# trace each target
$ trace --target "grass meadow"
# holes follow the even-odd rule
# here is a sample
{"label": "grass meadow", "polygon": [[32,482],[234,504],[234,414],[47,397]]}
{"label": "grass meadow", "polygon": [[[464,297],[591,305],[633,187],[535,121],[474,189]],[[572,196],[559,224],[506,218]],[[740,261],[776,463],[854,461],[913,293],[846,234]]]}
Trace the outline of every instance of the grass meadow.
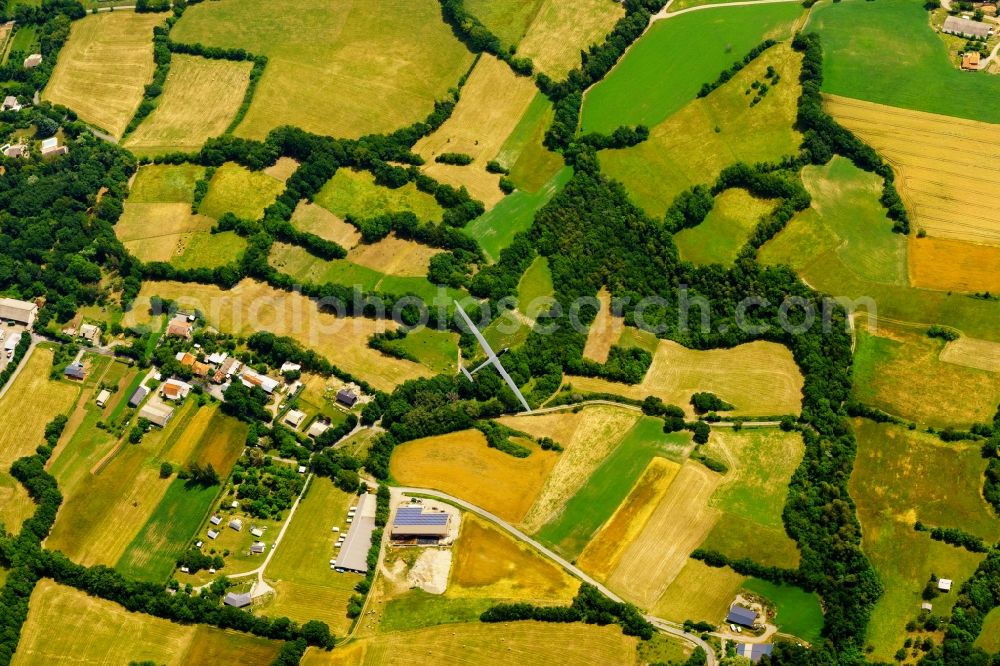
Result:
{"label": "grass meadow", "polygon": [[301,201],[297,206],[290,221],[293,226],[302,231],[313,233],[323,238],[337,243],[348,250],[356,246],[361,240],[361,235],[357,228],[343,220],[326,209],[311,202]]}
{"label": "grass meadow", "polygon": [[774,200],[758,199],[742,189],[729,189],[716,196],[713,208],[702,223],[694,227],[681,230],[674,237],[681,259],[700,265],[714,264],[731,265],[761,217],[772,211],[776,204]]}
{"label": "grass meadow", "polygon": [[544,0],[469,0],[465,3],[467,11],[477,18],[507,46],[516,45],[524,36],[539,10]]}
{"label": "grass meadow", "polygon": [[[651,127],[649,140],[631,148],[602,151],[599,158],[606,175],[621,181],[637,203],[654,217],[661,217],[678,194],[696,184],[712,184],[722,169],[738,161],[750,163],[777,160],[784,156],[797,153],[802,137],[793,128],[800,91],[798,80],[801,58],[788,44],[779,44],[766,52],[729,81],[706,97],[691,101],[663,121]],[[754,81],[763,81],[767,66],[773,66],[780,76],[779,84],[772,87],[758,104],[751,106],[751,95],[747,93]],[[800,11],[799,6],[789,3],[760,6],[768,11],[783,7]],[[693,16],[711,12],[693,12]],[[677,61],[689,63],[689,58]]]}
{"label": "grass meadow", "polygon": [[979,636],[975,642],[975,646],[992,653],[1000,651],[1000,608],[994,608],[985,618],[982,629]]}
{"label": "grass meadow", "polygon": [[[955,68],[949,60],[947,46],[931,28],[927,12],[920,3],[898,0],[871,2],[851,0],[836,3],[824,0],[813,8],[807,28],[819,33],[824,43],[823,90],[829,93],[904,108],[993,123],[1000,123],[1000,108],[991,102],[1000,94],[1000,79],[983,74],[970,74]],[[892,66],[888,67],[875,53],[894,53]]]}
{"label": "grass meadow", "polygon": [[543,144],[544,134],[550,126],[554,115],[552,103],[543,94],[537,92],[516,126],[503,143],[495,159],[510,170],[509,175],[519,189],[532,193],[537,192],[563,167],[564,163],[561,157],[545,148]]}
{"label": "grass meadow", "polygon": [[581,65],[580,51],[586,50],[593,44],[599,44],[624,14],[624,9],[614,0],[579,0],[569,3],[558,0],[542,0],[535,15],[524,36],[518,44],[517,54],[533,59],[536,70],[544,72],[556,80],[562,79],[572,69]]}
{"label": "grass meadow", "polygon": [[781,632],[793,635],[815,645],[819,641],[824,619],[819,597],[814,593],[806,592],[796,587],[788,585],[779,585],[756,578],[750,578],[744,583],[744,588],[773,602],[776,609],[776,614],[773,620]]}
{"label": "grass meadow", "polygon": [[441,19],[439,5],[432,0],[414,0],[404,3],[387,0],[333,4],[319,0],[299,0],[289,7],[259,0],[223,0],[191,7],[176,25],[171,36],[177,42],[199,42],[208,46],[239,48],[270,57],[246,117],[236,130],[237,135],[261,140],[273,127],[289,124],[319,134],[353,138],[372,133],[383,133],[423,119],[468,69],[474,59]]}
{"label": "grass meadow", "polygon": [[12,663],[20,666],[86,664],[120,664],[145,661],[172,666],[197,663],[229,663],[238,661],[249,666],[267,666],[277,657],[282,643],[232,631],[225,631],[203,625],[184,625],[142,614],[129,612],[117,604],[90,596],[83,592],[44,579],[37,585],[30,598],[28,614]]}
{"label": "grass meadow", "polygon": [[716,625],[721,623],[734,599],[744,585],[746,578],[728,568],[714,568],[696,560],[688,559],[662,596],[657,601],[653,609],[654,615],[676,622],[682,622],[688,619],[699,621],[706,621]]}
{"label": "grass meadow", "polygon": [[72,24],[69,40],[60,52],[58,61],[47,86],[42,93],[42,99],[71,108],[85,121],[105,130],[116,137],[120,137],[141,102],[144,86],[151,81],[154,69],[152,41],[153,27],[163,22],[164,14],[124,11],[90,15]]}
{"label": "grass meadow", "polygon": [[263,171],[252,171],[234,163],[227,163],[217,169],[210,183],[208,192],[200,204],[198,213],[217,219],[227,212],[231,212],[243,219],[257,220],[261,215],[266,206],[270,205],[284,189],[284,179],[276,178]]}
{"label": "grass meadow", "polygon": [[247,246],[247,241],[233,230],[214,234],[208,233],[196,233],[192,235],[182,253],[171,262],[183,269],[194,268],[210,268],[230,264],[238,260],[240,256]]}
{"label": "grass meadow", "polygon": [[393,343],[393,346],[414,357],[422,364],[437,373],[453,373],[457,371],[458,345],[458,334],[448,331],[440,331],[429,328],[424,328],[410,332],[403,339]]}
{"label": "grass meadow", "polygon": [[[896,426],[876,424],[866,420],[855,420],[854,425],[858,442],[858,453],[849,488],[855,502],[862,529],[862,548],[879,575],[886,591],[874,607],[867,640],[877,647],[871,658],[888,661],[906,638],[905,623],[919,614],[922,591],[931,574],[961,582],[970,576],[983,556],[933,540],[912,528],[916,519],[935,526],[958,527],[994,543],[1000,536],[1000,520],[991,511],[979,492],[986,464],[977,445],[970,443],[943,443],[937,437]],[[957,597],[957,586],[952,592],[933,601],[935,615],[947,616]]]}
{"label": "grass meadow", "polygon": [[136,203],[126,201],[122,215],[115,226],[115,233],[132,255],[143,261],[174,261],[183,256],[196,237],[210,236],[209,232],[216,222],[206,215],[192,214],[190,203]]}
{"label": "grass meadow", "polygon": [[124,142],[124,146],[140,156],[178,151],[197,151],[208,138],[221,135],[233,119],[245,95],[252,63],[210,59],[187,55],[175,54],[171,59],[169,72],[156,108]]}
{"label": "grass meadow", "polygon": [[131,184],[127,202],[132,203],[192,203],[196,182],[204,176],[205,166],[186,163],[178,165],[158,165],[152,164],[143,166],[138,169]]}
{"label": "grass meadow", "polygon": [[[582,131],[610,133],[619,126],[643,124],[651,128],[658,125],[695,99],[702,84],[711,82],[765,38],[783,39],[790,36],[792,24],[804,13],[800,5],[788,3],[727,8],[723,11],[700,11],[655,22],[618,63],[609,75],[587,92],[582,117]],[[773,60],[773,53],[765,53],[760,60]],[[782,75],[787,82],[794,81],[796,77]]]}
{"label": "grass meadow", "polygon": [[399,188],[392,189],[376,184],[371,172],[340,168],[315,196],[314,202],[342,219],[349,216],[359,219],[364,219],[387,213],[402,212],[413,212],[419,219],[427,221],[440,221],[443,211],[432,196],[417,189],[415,184],[409,183]]}

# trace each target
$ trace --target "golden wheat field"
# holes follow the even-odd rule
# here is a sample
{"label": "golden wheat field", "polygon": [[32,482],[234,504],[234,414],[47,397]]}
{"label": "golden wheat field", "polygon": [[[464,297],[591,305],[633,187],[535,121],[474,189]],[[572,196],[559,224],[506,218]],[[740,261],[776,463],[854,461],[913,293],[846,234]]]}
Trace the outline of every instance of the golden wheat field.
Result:
{"label": "golden wheat field", "polygon": [[[503,197],[499,184],[499,175],[486,172],[486,163],[494,158],[525,112],[537,92],[530,78],[517,76],[506,64],[487,54],[483,54],[472,71],[462,91],[460,99],[449,119],[435,132],[417,142],[413,150],[429,162],[423,171],[440,181],[456,186],[465,186],[473,196],[491,207]],[[456,166],[434,163],[434,156],[448,152],[468,154],[475,161],[465,166]]]}
{"label": "golden wheat field", "polygon": [[542,71],[557,80],[561,79],[572,69],[581,65],[580,53],[592,44],[601,42],[624,12],[621,4],[608,0],[578,0],[574,2],[565,2],[561,0],[544,0],[518,46],[518,55],[522,55],[533,59],[536,69]]}
{"label": "golden wheat field", "polygon": [[653,611],[657,616],[676,622],[682,622],[687,619],[708,621],[714,624],[724,617],[735,596],[741,588],[746,578],[728,568],[714,568],[694,559],[688,559],[679,573],[655,605]]}
{"label": "golden wheat field", "polygon": [[1000,293],[1000,247],[950,239],[910,236],[908,249],[909,279],[912,287],[961,292],[983,292]]}
{"label": "golden wheat field", "polygon": [[84,120],[120,137],[140,104],[144,86],[150,82],[154,71],[152,29],[164,20],[164,14],[122,11],[94,14],[73,23],[69,39],[59,54],[58,61],[47,86],[42,93],[42,99],[71,108]]}
{"label": "golden wheat field", "polygon": [[595,378],[573,376],[566,379],[577,391],[613,393],[635,399],[641,399],[650,395],[658,396],[666,402],[683,407],[690,412],[689,398],[694,392],[707,391],[714,393],[735,407],[728,415],[759,415],[798,414],[801,408],[803,378],[789,350],[780,344],[759,341],[731,348],[702,351],[688,349],[672,341],[660,340],[653,361],[642,383],[628,385]]}
{"label": "golden wheat field", "polygon": [[195,234],[209,232],[215,224],[214,220],[204,215],[192,214],[190,203],[134,203],[126,202],[122,216],[115,226],[115,233],[132,255],[143,261],[168,261],[183,254],[190,244]]}
{"label": "golden wheat field", "polygon": [[536,499],[524,517],[523,524],[528,531],[535,532],[556,516],[624,437],[640,417],[639,412],[618,407],[600,405],[588,407],[578,412],[567,411],[537,415],[507,416],[497,420],[502,424],[530,434],[536,438],[550,437],[564,447]]}
{"label": "golden wheat field", "polygon": [[918,229],[924,229],[929,236],[1000,245],[1000,145],[996,140],[998,125],[892,107],[835,96],[825,96],[825,107],[835,119],[875,149],[892,165],[898,176],[897,185],[911,215],[911,224]]}
{"label": "golden wheat field", "polygon": [[608,585],[627,599],[644,608],[651,608],[683,569],[691,552],[700,545],[716,521],[720,512],[708,506],[708,501],[723,477],[696,462],[688,461],[681,468],[637,537],[624,550],[617,566],[608,578]]}
{"label": "golden wheat field", "polygon": [[484,435],[479,430],[468,430],[410,441],[395,448],[390,463],[390,473],[402,484],[415,487],[433,488],[471,502],[513,523],[519,523],[538,495],[548,475],[558,458],[558,454],[531,445],[531,455],[526,458],[517,458],[488,446]]}
{"label": "golden wheat field", "polygon": [[361,235],[357,228],[343,220],[326,209],[316,204],[302,201],[297,206],[291,219],[291,224],[299,230],[314,234],[336,243],[349,250],[361,242]]}
{"label": "golden wheat field", "polygon": [[392,234],[374,243],[357,245],[348,253],[347,260],[386,274],[409,277],[421,277],[427,275],[431,259],[442,252],[442,250],[399,238]]}

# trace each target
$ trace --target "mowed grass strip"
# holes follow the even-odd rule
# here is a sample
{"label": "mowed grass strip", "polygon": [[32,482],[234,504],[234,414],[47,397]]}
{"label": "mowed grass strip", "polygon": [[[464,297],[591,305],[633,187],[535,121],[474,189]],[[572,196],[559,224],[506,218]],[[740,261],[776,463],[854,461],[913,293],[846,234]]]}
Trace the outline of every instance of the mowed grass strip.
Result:
{"label": "mowed grass strip", "polygon": [[69,39],[59,53],[59,58],[48,84],[42,93],[42,99],[71,108],[84,120],[120,137],[141,102],[144,86],[151,81],[154,69],[152,41],[153,27],[163,22],[164,14],[123,11],[90,15],[73,23]]}
{"label": "mowed grass strip", "polygon": [[137,154],[153,154],[177,151],[195,151],[209,138],[221,135],[235,116],[245,94],[252,63],[210,59],[174,53],[171,59],[169,72],[156,108],[125,141],[124,145]]}
{"label": "mowed grass strip", "polygon": [[[695,99],[701,86],[714,80],[765,38],[785,39],[789,36],[793,24],[802,14],[802,7],[789,3],[726,8],[722,11],[699,11],[655,22],[631,48],[606,77],[587,92],[582,117],[583,132],[611,132],[619,126],[643,124],[649,127],[655,126]],[[773,56],[766,52],[760,59],[769,60]],[[698,53],[698,58],[690,58],[691,53]],[[628,105],[620,102],[628,98]],[[794,77],[785,80],[791,84]]]}
{"label": "mowed grass strip", "polygon": [[[27,619],[12,663],[21,666],[60,664],[116,664],[145,661],[172,666],[197,663],[228,663],[236,661],[256,666],[264,666],[273,662],[280,649],[281,643],[230,631],[225,631],[205,626],[183,625],[146,615],[129,612],[117,604],[90,596],[83,592],[43,579],[31,594]],[[52,641],[54,635],[60,636],[60,640]]]}
{"label": "mowed grass strip", "polygon": [[217,219],[229,211],[244,219],[255,220],[261,216],[265,207],[272,203],[284,188],[284,180],[272,176],[262,171],[252,171],[234,163],[227,163],[218,168],[209,184],[209,190],[199,206],[198,212]]}
{"label": "mowed grass strip", "polygon": [[[504,196],[499,187],[500,175],[486,172],[486,163],[493,159],[537,95],[537,91],[530,78],[515,75],[508,65],[485,52],[480,58],[462,89],[460,99],[449,119],[432,134],[418,141],[412,149],[428,161],[423,170],[435,179],[457,187],[465,186],[472,195],[492,208]],[[473,162],[465,167],[434,163],[434,156],[449,152],[466,154],[473,158]]]}
{"label": "mowed grass strip", "polygon": [[984,245],[949,239],[910,236],[909,240],[908,253],[910,284],[915,287],[940,290],[975,293],[985,292],[1000,293],[1000,247]]}
{"label": "mowed grass strip", "polygon": [[460,535],[453,549],[453,562],[446,596],[456,598],[506,599],[539,603],[568,602],[575,596],[579,586],[578,581],[563,570],[538,554],[530,547],[515,540],[508,534],[469,513],[464,513],[462,519]]}
{"label": "mowed grass strip", "polygon": [[898,176],[897,186],[910,212],[912,226],[925,231],[929,236],[1000,245],[1000,193],[1000,167],[996,166],[1000,151],[993,141],[997,125],[920,112],[828,95],[823,105],[837,121],[879,152],[893,167]]}
{"label": "mowed grass strip", "polygon": [[150,321],[146,309],[152,297],[157,296],[177,301],[181,307],[198,309],[204,313],[211,324],[221,331],[235,335],[248,335],[258,330],[267,330],[281,336],[289,336],[327,358],[340,368],[369,382],[378,389],[389,391],[406,380],[430,375],[430,370],[419,364],[386,356],[367,346],[370,335],[396,328],[391,320],[376,320],[364,318],[338,318],[331,314],[319,312],[314,302],[299,294],[278,291],[262,283],[244,280],[231,290],[222,290],[218,286],[172,282],[145,282],[138,297],[136,306],[126,318],[127,325],[139,325]]}
{"label": "mowed grass strip", "polygon": [[545,414],[502,417],[499,422],[514,429],[526,432],[536,438],[548,437],[565,447],[524,521],[525,529],[535,532],[556,516],[570,499],[585,485],[595,471],[614,450],[623,437],[638,421],[640,413],[616,407],[602,405],[587,407],[575,413],[569,410]]}
{"label": "mowed grass strip", "polygon": [[395,448],[390,463],[390,474],[401,484],[414,487],[433,488],[468,501],[513,523],[521,522],[557,461],[558,454],[530,445],[531,455],[526,458],[518,458],[488,447],[484,436],[477,430],[468,430],[407,442]]}
{"label": "mowed grass strip", "polygon": [[[983,556],[933,540],[913,529],[914,522],[920,520],[933,525],[956,526],[994,543],[1000,535],[1000,520],[991,511],[979,491],[987,461],[981,457],[978,445],[970,443],[943,443],[935,436],[890,425],[855,419],[854,426],[858,443],[858,452],[849,487],[862,529],[862,548],[879,575],[885,591],[873,610],[866,640],[876,646],[871,658],[889,661],[907,636],[905,625],[919,610],[922,591],[931,574],[963,582],[972,574]],[[932,601],[935,615],[946,616],[957,598],[957,589]]]}
{"label": "mowed grass strip", "polygon": [[678,463],[662,458],[654,458],[627,497],[611,518],[587,545],[576,562],[579,567],[602,580],[606,580],[612,571],[616,568],[625,547],[637,537],[662,499],[680,468]]}
{"label": "mowed grass strip", "polygon": [[573,389],[581,391],[615,393],[629,398],[642,399],[650,395],[659,397],[668,403],[683,407],[691,413],[690,396],[699,391],[713,392],[736,407],[727,415],[759,415],[797,414],[801,408],[803,378],[789,350],[779,344],[759,341],[732,348],[702,351],[688,349],[672,341],[660,340],[651,366],[641,383],[630,385],[589,377],[566,377]]}
{"label": "mowed grass strip", "polygon": [[[330,479],[314,477],[288,528],[282,541],[266,571],[268,581],[275,590],[275,598],[263,610],[269,617],[284,616],[301,623],[316,619],[326,622],[334,633],[342,635],[350,628],[352,621],[346,614],[349,599],[354,593],[354,586],[363,579],[360,575],[338,573],[330,568],[329,560],[335,556],[334,544],[338,534],[331,531],[331,526],[344,524],[349,506],[357,503],[357,497],[336,488]],[[266,535],[273,542],[275,532]]]}
{"label": "mowed grass strip", "polygon": [[643,608],[652,608],[686,564],[688,556],[704,539],[719,516],[719,511],[708,506],[708,500],[722,479],[720,475],[694,462],[688,461],[680,469],[666,493],[635,540],[631,542],[622,554],[618,564],[608,579],[608,586]]}
{"label": "mowed grass strip", "polygon": [[543,0],[517,49],[518,54],[532,59],[537,70],[544,72],[556,80],[560,80],[572,69],[581,65],[580,52],[588,49],[590,45],[602,43],[605,37],[624,14],[623,6],[611,0],[579,0],[569,3],[558,0]]}
{"label": "mowed grass strip", "polygon": [[320,0],[299,0],[292,7],[259,0],[223,0],[192,7],[176,25],[170,37],[179,42],[195,42],[210,46],[240,48],[270,57],[249,110],[236,132],[240,136],[262,140],[271,128],[291,124],[317,134],[354,138],[373,133],[385,133],[425,118],[433,109],[434,101],[443,98],[470,66],[473,57],[441,19],[439,4],[433,0],[373,0],[357,3],[331,3]]}
{"label": "mowed grass strip", "polygon": [[[632,148],[602,151],[600,159],[604,172],[622,182],[638,204],[654,217],[661,217],[678,194],[696,184],[711,184],[722,169],[736,162],[772,161],[797,153],[802,137],[793,127],[801,88],[797,83],[802,56],[783,43],[771,48],[725,84],[704,98],[694,100],[651,129],[649,140]],[[772,87],[758,104],[751,106],[753,81],[763,82],[767,66],[773,66],[781,78],[778,85]],[[762,5],[769,10],[782,7],[800,8],[791,3]],[[693,12],[693,16],[713,12]]]}
{"label": "mowed grass strip", "polygon": [[544,0],[469,0],[465,4],[467,11],[477,18],[507,46],[518,44],[531,24]]}
{"label": "mowed grass strip", "polygon": [[[853,392],[856,398],[900,417],[937,427],[956,426],[967,427],[973,423],[990,421],[1000,400],[1000,376],[995,372],[943,361],[940,357],[945,347],[944,341],[927,337],[923,331],[892,328],[882,322],[875,333],[869,332],[865,326],[859,325],[857,331],[857,345],[853,370]],[[954,391],[957,386],[963,387],[963,391]]]}
{"label": "mowed grass strip", "polygon": [[[811,11],[808,29],[819,33],[823,42],[823,90],[829,93],[904,108],[1000,124],[1000,109],[993,102],[1000,93],[1000,79],[988,76],[969,75],[951,64],[946,44],[931,28],[928,13],[920,3],[898,0],[872,3],[855,0],[836,2],[822,0]],[[875,53],[895,53],[895,67],[885,67]]]}
{"label": "mowed grass strip", "polygon": [[780,630],[814,644],[820,640],[824,620],[819,598],[816,593],[806,592],[797,587],[789,585],[781,585],[755,578],[749,578],[744,585],[744,588],[773,602],[776,608],[774,622]]}
{"label": "mowed grass strip", "polygon": [[713,208],[702,223],[694,227],[681,230],[674,237],[681,259],[700,265],[715,264],[732,265],[760,218],[770,212],[778,203],[774,200],[758,199],[742,189],[729,189],[716,196]]}

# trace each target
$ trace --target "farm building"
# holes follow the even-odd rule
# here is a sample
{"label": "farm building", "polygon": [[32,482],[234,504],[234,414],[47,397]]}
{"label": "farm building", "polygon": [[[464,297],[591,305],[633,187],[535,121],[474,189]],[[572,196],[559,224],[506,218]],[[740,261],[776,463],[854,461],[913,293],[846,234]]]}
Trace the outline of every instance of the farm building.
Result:
{"label": "farm building", "polygon": [[963,54],[962,59],[961,68],[965,70],[978,70],[980,63],[980,54],[974,51]]}
{"label": "farm building", "polygon": [[431,509],[427,510],[421,506],[408,505],[398,508],[391,527],[391,538],[397,540],[408,540],[413,539],[435,541],[447,536],[450,524],[450,515],[444,511]]}
{"label": "farm building", "polygon": [[755,644],[741,643],[736,647],[737,655],[748,659],[753,663],[758,663],[764,655],[770,655],[773,650],[773,644]]}
{"label": "farm building", "polygon": [[942,27],[942,32],[949,34],[972,38],[987,38],[993,31],[990,25],[976,21],[953,16],[948,16]]}
{"label": "farm building", "polygon": [[65,368],[64,372],[64,376],[70,379],[81,380],[85,379],[86,373],[84,366],[79,363],[72,363]]}
{"label": "farm building", "polygon": [[353,392],[345,388],[338,391],[336,398],[337,402],[342,405],[349,408],[353,407],[358,400],[358,396]]}
{"label": "farm building", "polygon": [[735,603],[730,609],[725,622],[752,628],[755,626],[757,619],[757,613],[750,609]]}
{"label": "farm building", "polygon": [[335,568],[339,571],[350,571],[360,573],[366,573],[368,569],[367,556],[372,543],[372,534],[375,528],[376,497],[370,492],[360,496],[355,516],[342,547],[336,560]]}
{"label": "farm building", "polygon": [[23,67],[29,69],[34,68],[38,66],[42,63],[43,59],[41,54],[36,53],[28,56],[23,62]]}
{"label": "farm building", "polygon": [[186,367],[192,367],[196,360],[197,360],[195,356],[188,352],[181,351],[176,353],[175,358],[179,364]]}
{"label": "farm building", "polygon": [[2,111],[20,111],[22,107],[15,96],[8,95],[5,98],[2,105]]}
{"label": "farm building", "polygon": [[41,140],[40,150],[42,157],[47,157],[68,154],[68,147],[64,145],[60,146],[59,141],[57,137],[52,137]]}
{"label": "farm building", "polygon": [[216,530],[210,528],[207,532],[207,536],[211,539],[217,539],[220,534],[220,532]]}
{"label": "farm building", "polygon": [[329,423],[319,419],[318,419],[312,423],[307,432],[308,436],[316,439],[329,429]]}
{"label": "farm building", "polygon": [[191,366],[193,374],[199,377],[206,377],[209,373],[211,368],[207,363],[196,361]]}
{"label": "farm building", "polygon": [[181,337],[187,339],[191,338],[193,329],[192,324],[184,318],[176,317],[170,321],[167,327],[166,335],[172,337]]}
{"label": "farm building", "polygon": [[292,409],[287,413],[284,420],[286,424],[296,429],[301,425],[304,420],[306,415],[301,411]]}
{"label": "farm building", "polygon": [[210,364],[217,365],[221,364],[228,358],[228,354],[224,352],[222,353],[216,352],[209,355],[207,360]]}
{"label": "farm building", "polygon": [[938,580],[938,589],[944,592],[948,592],[951,590],[953,582],[951,579],[945,579],[943,578]]}
{"label": "farm building", "polygon": [[133,407],[137,407],[147,395],[149,391],[145,386],[138,386],[128,400],[128,406]]}
{"label": "farm building", "polygon": [[250,593],[243,593],[239,594],[235,593],[227,593],[224,599],[225,605],[237,608],[242,608],[251,604],[252,598]]}
{"label": "farm building", "polygon": [[221,384],[230,376],[239,370],[242,364],[235,358],[226,358],[223,362],[213,377],[213,382]]}
{"label": "farm building", "polygon": [[251,535],[258,538],[263,536],[264,531],[261,528],[257,527],[253,527],[250,531]]}
{"label": "farm building", "polygon": [[139,417],[148,419],[151,423],[160,427],[165,427],[173,415],[173,409],[155,398],[150,400],[139,412]]}
{"label": "farm building", "polygon": [[96,399],[96,404],[100,407],[104,407],[111,395],[110,391],[105,389],[101,391],[98,395]]}
{"label": "farm building", "polygon": [[929,602],[924,601],[926,602],[922,602],[921,606],[921,610],[929,612],[933,610],[933,605]]}
{"label": "farm building", "polygon": [[4,345],[4,350],[8,356],[12,355],[13,351],[17,346],[20,341],[21,337],[21,333],[17,333],[8,337]]}
{"label": "farm building", "polygon": [[234,518],[229,521],[228,526],[232,529],[236,531],[241,531],[243,527],[243,521],[237,518]]}
{"label": "farm building", "polygon": [[27,157],[28,153],[27,145],[20,144],[5,144],[0,151],[7,157],[14,158]]}
{"label": "farm building", "polygon": [[161,388],[164,398],[171,400],[179,400],[185,398],[189,394],[193,387],[191,385],[176,379],[171,379],[164,383]]}
{"label": "farm building", "polygon": [[217,525],[221,524],[222,520],[222,518],[221,517],[217,515],[213,515],[210,519],[210,521],[213,525]]}
{"label": "farm building", "polygon": [[92,343],[95,343],[99,341],[100,332],[100,328],[93,324],[83,323],[79,330],[78,335]]}
{"label": "farm building", "polygon": [[260,387],[265,393],[270,394],[277,388],[279,382],[265,375],[262,375],[246,368],[240,378],[243,384],[249,388]]}
{"label": "farm building", "polygon": [[256,542],[251,545],[250,550],[251,554],[261,554],[265,552],[265,544],[262,542]]}
{"label": "farm building", "polygon": [[37,305],[33,303],[10,298],[0,298],[0,320],[16,322],[30,327],[34,322],[38,309]]}
{"label": "farm building", "polygon": [[299,364],[288,362],[284,362],[278,371],[282,374],[288,372],[295,372],[301,370],[301,365]]}

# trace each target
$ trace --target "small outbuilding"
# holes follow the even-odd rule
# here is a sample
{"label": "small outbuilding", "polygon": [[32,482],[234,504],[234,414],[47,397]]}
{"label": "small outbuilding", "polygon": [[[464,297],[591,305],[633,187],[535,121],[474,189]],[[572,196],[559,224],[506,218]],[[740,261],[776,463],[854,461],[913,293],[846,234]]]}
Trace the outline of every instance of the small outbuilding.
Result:
{"label": "small outbuilding", "polygon": [[104,407],[111,395],[110,391],[105,389],[101,391],[98,395],[96,399],[96,404],[100,407]]}
{"label": "small outbuilding", "polygon": [[217,525],[221,524],[222,520],[222,518],[221,517],[217,515],[213,515],[210,519],[210,521],[213,525]]}
{"label": "small outbuilding", "polygon": [[330,424],[320,419],[316,419],[311,425],[308,430],[307,435],[315,439],[319,437],[330,428]]}
{"label": "small outbuilding", "polygon": [[337,392],[336,400],[338,403],[348,408],[352,407],[356,404],[358,397],[355,393],[345,388]]}
{"label": "small outbuilding", "polygon": [[948,592],[952,589],[953,581],[950,579],[945,579],[943,578],[938,580],[938,589],[943,592]]}
{"label": "small outbuilding", "polygon": [[251,554],[261,554],[265,552],[265,544],[262,542],[256,542],[251,545],[250,550]]}
{"label": "small outbuilding", "polygon": [[224,604],[231,607],[238,608],[243,608],[250,605],[252,601],[251,593],[227,593],[224,598]]}
{"label": "small outbuilding", "polygon": [[9,95],[5,97],[2,106],[2,111],[20,111],[22,107],[15,96]]}
{"label": "small outbuilding", "polygon": [[64,376],[70,379],[81,380],[85,379],[86,373],[84,366],[80,363],[72,363],[65,368],[64,372]]}
{"label": "small outbuilding", "polygon": [[243,521],[237,518],[234,518],[229,521],[228,526],[232,529],[239,532],[243,529]]}
{"label": "small outbuilding", "polygon": [[285,423],[295,429],[299,428],[303,422],[307,414],[299,410],[293,409],[286,414],[284,419]]}
{"label": "small outbuilding", "polygon": [[263,536],[264,532],[262,528],[256,527],[252,527],[250,531],[251,535],[258,538]]}
{"label": "small outbuilding", "polygon": [[758,615],[755,611],[735,603],[730,609],[725,622],[751,628],[756,625]]}
{"label": "small outbuilding", "polygon": [[217,539],[220,534],[220,532],[218,531],[213,529],[209,529],[207,532],[208,539],[209,538],[214,540]]}
{"label": "small outbuilding", "polygon": [[128,406],[133,407],[137,407],[148,394],[148,388],[139,385],[130,397],[128,401]]}
{"label": "small outbuilding", "polygon": [[51,137],[41,141],[40,152],[43,157],[47,157],[67,154],[69,152],[68,147],[64,145],[60,145],[57,137]]}
{"label": "small outbuilding", "polygon": [[757,643],[753,644],[745,643],[740,643],[736,649],[737,655],[748,659],[754,664],[759,663],[764,655],[771,655],[773,650],[773,644],[767,644]]}

